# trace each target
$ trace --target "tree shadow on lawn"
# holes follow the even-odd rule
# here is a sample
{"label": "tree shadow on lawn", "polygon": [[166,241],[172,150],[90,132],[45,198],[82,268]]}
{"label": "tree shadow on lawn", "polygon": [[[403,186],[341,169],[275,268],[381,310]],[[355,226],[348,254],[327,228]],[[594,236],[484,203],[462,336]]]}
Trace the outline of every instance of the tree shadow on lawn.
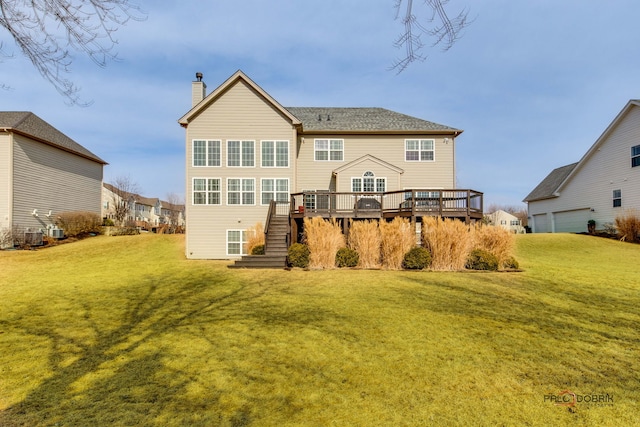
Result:
{"label": "tree shadow on lawn", "polygon": [[[42,425],[244,425],[251,422],[251,412],[244,404],[222,404],[221,399],[227,390],[211,378],[201,379],[199,370],[181,365],[194,359],[214,378],[217,371],[210,366],[220,363],[216,339],[219,329],[232,328],[235,323],[300,325],[304,327],[319,327],[325,316],[335,317],[333,313],[316,310],[312,313],[302,310],[292,310],[271,316],[273,302],[262,299],[270,284],[265,282],[259,286],[225,282],[224,277],[212,283],[195,276],[187,280],[182,277],[148,277],[143,283],[133,284],[126,288],[126,298],[122,300],[121,314],[118,325],[105,321],[98,312],[112,308],[99,307],[78,299],[74,303],[84,311],[80,319],[69,316],[69,330],[61,328],[34,309],[21,313],[17,320],[2,325],[7,330],[28,338],[33,336],[45,339],[49,347],[41,353],[48,353],[47,367],[50,373],[20,401],[0,413],[0,426]],[[282,399],[276,396],[254,396],[238,396],[237,401],[254,402],[258,399]],[[83,330],[80,338],[70,336],[79,324]],[[207,341],[205,348],[189,348],[190,344]],[[192,352],[196,355],[181,361],[181,352]],[[239,377],[251,377],[240,372]]]}

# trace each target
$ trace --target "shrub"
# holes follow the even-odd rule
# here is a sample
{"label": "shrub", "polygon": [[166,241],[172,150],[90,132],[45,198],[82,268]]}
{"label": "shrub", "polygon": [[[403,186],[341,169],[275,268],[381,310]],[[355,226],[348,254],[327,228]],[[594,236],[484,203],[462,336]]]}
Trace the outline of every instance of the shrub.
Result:
{"label": "shrub", "polygon": [[406,269],[412,269],[421,270],[428,267],[431,262],[431,256],[430,252],[426,249],[421,247],[415,247],[405,254],[402,265]]}
{"label": "shrub", "polygon": [[262,223],[258,221],[254,226],[250,227],[246,230],[247,246],[247,253],[253,254],[253,249],[258,246],[265,244],[265,240],[264,227]]}
{"label": "shrub", "polygon": [[299,243],[294,243],[289,247],[288,252],[288,261],[289,265],[293,267],[306,268],[309,266],[310,258],[310,251],[307,245]]}
{"label": "shrub", "polygon": [[381,221],[379,225],[381,240],[381,254],[383,267],[389,269],[401,269],[404,256],[411,248],[415,246],[415,231],[408,219],[397,217],[392,222]]}
{"label": "shrub", "polygon": [[473,247],[476,249],[482,249],[491,253],[497,257],[499,266],[503,266],[508,258],[512,257],[513,248],[515,244],[515,235],[509,231],[500,227],[490,226],[476,226],[474,232],[474,243]]}
{"label": "shrub", "polygon": [[103,222],[103,226],[111,227],[116,225],[115,224],[114,221],[110,218],[104,218]]}
{"label": "shrub", "polygon": [[381,236],[378,221],[367,220],[363,221],[351,221],[349,233],[349,247],[355,250],[359,257],[359,266],[362,268],[379,268],[381,256]]}
{"label": "shrub", "polygon": [[117,227],[112,230],[110,236],[114,236],[137,235],[141,233],[137,227],[125,226],[127,227]]}
{"label": "shrub", "polygon": [[353,249],[347,247],[343,247],[337,251],[335,261],[335,265],[340,268],[345,267],[357,267],[359,260],[359,254]]}
{"label": "shrub", "polygon": [[474,249],[470,254],[466,263],[465,268],[473,270],[482,270],[497,271],[499,265],[498,258],[493,254],[486,250],[482,249]]}
{"label": "shrub", "polygon": [[63,212],[59,214],[56,223],[57,226],[64,230],[64,235],[71,237],[91,233],[101,233],[102,219],[98,214],[91,212],[76,211],[74,212]]}
{"label": "shrub", "polygon": [[452,219],[440,219],[436,217],[422,217],[422,236],[423,246],[429,250],[432,258],[431,269],[440,271],[455,270],[464,270],[467,259],[472,248],[473,240],[472,232],[469,226],[461,221]]}
{"label": "shrub", "polygon": [[633,209],[626,210],[620,215],[615,218],[615,225],[617,229],[619,239],[630,242],[639,242],[640,226],[640,218],[637,211]]}
{"label": "shrub", "polygon": [[335,259],[337,251],[341,248],[345,246],[345,238],[338,223],[334,219],[327,221],[320,217],[304,218],[304,226],[305,240],[310,252],[309,266],[313,268],[335,268]]}
{"label": "shrub", "polygon": [[502,268],[516,270],[520,269],[519,268],[519,262],[512,256],[503,261]]}
{"label": "shrub", "polygon": [[265,253],[265,245],[263,244],[262,244],[254,246],[251,250],[251,255],[264,255]]}

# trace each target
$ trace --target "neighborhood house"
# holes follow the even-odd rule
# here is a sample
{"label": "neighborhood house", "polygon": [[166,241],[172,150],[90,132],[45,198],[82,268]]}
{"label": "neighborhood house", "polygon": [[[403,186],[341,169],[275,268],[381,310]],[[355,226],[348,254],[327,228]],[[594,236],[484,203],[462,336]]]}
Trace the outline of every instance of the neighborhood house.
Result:
{"label": "neighborhood house", "polygon": [[[455,143],[462,130],[379,108],[342,108],[284,107],[242,72],[238,71],[208,95],[200,72],[192,84],[192,108],[178,121],[186,130],[186,257],[196,259],[237,259],[246,253],[246,230],[261,221],[267,231],[267,250],[270,244],[269,230],[284,230],[284,246],[300,239],[304,217],[315,216],[338,219],[347,232],[349,220],[366,218],[385,219],[402,216],[418,222],[425,215],[459,218],[468,222],[482,219],[482,192],[455,188]],[[274,226],[277,220],[283,228]]]}
{"label": "neighborhood house", "polygon": [[[55,225],[57,216],[63,212],[79,211],[92,212],[100,216],[101,208],[101,192],[104,166],[106,162],[31,112],[0,112],[0,232],[21,232],[28,236],[48,234],[54,237],[62,237],[63,230],[59,230]],[[4,243],[9,246],[13,243]]]}
{"label": "neighborhood house", "polygon": [[591,220],[595,221],[595,228],[601,230],[613,225],[617,216],[630,209],[640,209],[640,100],[630,100],[597,140],[578,162],[554,169],[524,200],[528,205],[529,225],[534,233],[557,232],[586,232],[588,228],[587,223]]}

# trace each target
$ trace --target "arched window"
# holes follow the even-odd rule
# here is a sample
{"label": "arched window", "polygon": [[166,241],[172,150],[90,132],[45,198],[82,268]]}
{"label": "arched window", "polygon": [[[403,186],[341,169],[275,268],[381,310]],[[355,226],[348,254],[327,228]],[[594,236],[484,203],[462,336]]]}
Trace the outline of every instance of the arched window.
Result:
{"label": "arched window", "polygon": [[386,192],[386,178],[382,177],[376,177],[372,171],[367,171],[363,173],[362,177],[352,177],[352,192]]}

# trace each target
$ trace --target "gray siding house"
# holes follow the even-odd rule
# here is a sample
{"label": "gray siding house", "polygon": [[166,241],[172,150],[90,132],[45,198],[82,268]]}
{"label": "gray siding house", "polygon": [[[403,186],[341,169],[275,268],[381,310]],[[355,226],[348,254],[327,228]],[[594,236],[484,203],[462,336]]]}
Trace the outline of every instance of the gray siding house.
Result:
{"label": "gray siding house", "polygon": [[587,232],[587,221],[592,220],[596,221],[596,229],[604,229],[606,224],[613,224],[616,217],[628,209],[640,209],[640,100],[630,100],[612,122],[578,162],[556,168],[539,183],[524,200],[528,205],[529,224],[535,233],[554,232]]}
{"label": "gray siding house", "polygon": [[319,216],[343,219],[346,228],[349,218],[387,218],[394,215],[417,217],[416,210],[425,209],[428,215],[458,216],[466,220],[482,218],[482,193],[455,189],[455,141],[461,130],[380,108],[345,108],[285,107],[239,70],[208,95],[200,72],[192,86],[192,107],[178,122],[186,129],[186,257],[197,259],[237,259],[245,254],[246,229],[261,221],[268,228],[270,215],[286,214],[291,228],[289,242],[295,241],[304,216]]}
{"label": "gray siding house", "polygon": [[101,214],[101,195],[103,168],[106,162],[31,112],[0,112],[0,231],[16,227],[35,230],[45,230],[54,225],[57,214],[69,211],[86,211]]}

